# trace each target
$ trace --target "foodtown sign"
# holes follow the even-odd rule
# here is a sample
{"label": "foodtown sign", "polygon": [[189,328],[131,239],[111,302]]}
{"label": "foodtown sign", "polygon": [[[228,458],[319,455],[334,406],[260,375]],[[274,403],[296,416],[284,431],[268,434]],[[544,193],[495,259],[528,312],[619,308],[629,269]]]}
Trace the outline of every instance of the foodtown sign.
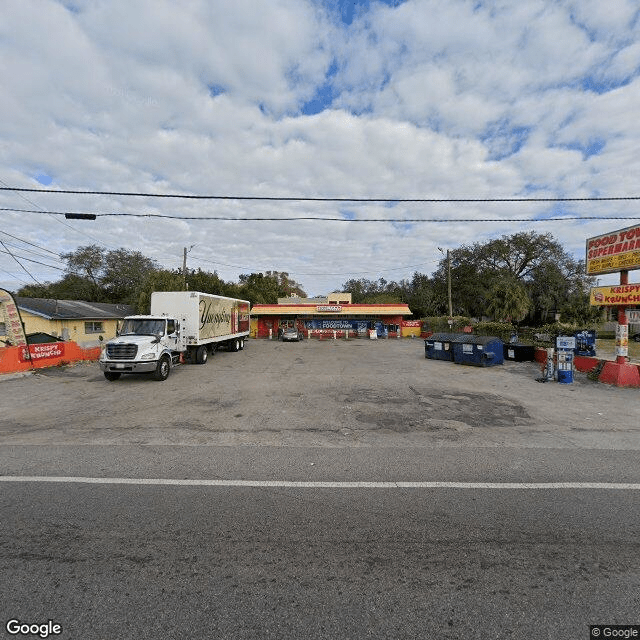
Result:
{"label": "foodtown sign", "polygon": [[317,305],[315,309],[319,312],[341,312],[342,310],[342,306],[340,305]]}

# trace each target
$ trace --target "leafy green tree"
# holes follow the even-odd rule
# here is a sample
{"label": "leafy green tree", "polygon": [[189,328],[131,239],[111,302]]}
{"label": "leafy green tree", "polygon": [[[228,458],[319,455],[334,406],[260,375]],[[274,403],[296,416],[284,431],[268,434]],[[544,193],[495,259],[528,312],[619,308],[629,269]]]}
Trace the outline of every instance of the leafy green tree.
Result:
{"label": "leafy green tree", "polygon": [[146,275],[145,279],[138,288],[138,296],[136,302],[137,311],[144,314],[150,312],[150,307],[151,293],[155,291],[182,291],[183,279],[182,273],[178,270],[154,270]]}
{"label": "leafy green tree", "polygon": [[513,278],[506,278],[496,283],[495,283],[489,292],[489,296],[487,310],[497,321],[508,322],[520,322],[526,315],[529,309],[531,302],[524,285]]}
{"label": "leafy green tree", "polygon": [[305,298],[306,294],[299,283],[289,277],[288,272],[267,271],[265,276],[276,278],[280,292],[279,297],[288,297],[292,296]]}
{"label": "leafy green tree", "polygon": [[[216,295],[229,296],[229,286],[218,276],[217,272],[209,272],[199,269],[196,271],[191,271],[187,273],[187,282],[188,290],[195,291],[199,291]],[[179,289],[182,290],[182,282]]]}
{"label": "leafy green tree", "polygon": [[60,255],[67,263],[66,271],[68,275],[75,275],[85,279],[92,284],[92,290],[88,294],[87,301],[106,301],[107,295],[101,282],[104,267],[105,249],[97,245],[87,245],[89,246],[79,247],[74,251]]}
{"label": "leafy green tree", "polygon": [[123,248],[106,252],[104,256],[100,283],[110,301],[128,304],[136,304],[140,291],[140,286],[146,277],[157,269],[157,262],[145,256],[140,251],[130,251]]}
{"label": "leafy green tree", "polygon": [[47,298],[61,300],[79,300],[100,301],[95,299],[96,289],[95,284],[87,278],[82,276],[71,273],[66,275],[60,280],[56,282],[48,282],[43,285],[27,285],[21,288],[17,293],[18,296],[38,298]]}
{"label": "leafy green tree", "polygon": [[[483,243],[477,243],[451,250],[452,286],[454,313],[462,313],[479,318],[489,310],[489,306],[504,281],[522,283],[531,301],[529,308],[529,319],[535,321],[543,320],[548,313],[559,308],[566,299],[575,293],[582,292],[592,284],[593,279],[586,276],[581,261],[574,260],[551,234],[541,234],[533,232],[522,232]],[[439,297],[443,299],[447,280],[447,263],[443,258],[433,278]]]}

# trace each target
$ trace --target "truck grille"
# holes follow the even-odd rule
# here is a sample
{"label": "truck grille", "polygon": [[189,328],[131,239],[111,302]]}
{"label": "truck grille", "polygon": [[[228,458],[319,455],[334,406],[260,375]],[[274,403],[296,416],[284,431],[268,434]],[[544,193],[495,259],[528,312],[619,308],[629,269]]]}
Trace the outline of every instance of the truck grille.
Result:
{"label": "truck grille", "polygon": [[106,350],[107,356],[109,359],[124,360],[128,360],[135,359],[137,352],[137,345],[133,344],[108,344]]}

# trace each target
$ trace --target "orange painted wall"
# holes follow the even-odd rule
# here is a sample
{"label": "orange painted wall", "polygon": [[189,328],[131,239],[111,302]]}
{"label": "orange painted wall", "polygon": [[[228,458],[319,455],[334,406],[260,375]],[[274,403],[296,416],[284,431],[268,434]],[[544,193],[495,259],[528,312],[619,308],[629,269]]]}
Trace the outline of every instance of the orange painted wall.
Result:
{"label": "orange painted wall", "polygon": [[100,354],[100,347],[85,349],[81,348],[74,342],[62,342],[34,345],[30,345],[31,360],[27,358],[23,347],[6,347],[0,348],[0,374],[17,372],[49,367],[81,361],[98,361]]}

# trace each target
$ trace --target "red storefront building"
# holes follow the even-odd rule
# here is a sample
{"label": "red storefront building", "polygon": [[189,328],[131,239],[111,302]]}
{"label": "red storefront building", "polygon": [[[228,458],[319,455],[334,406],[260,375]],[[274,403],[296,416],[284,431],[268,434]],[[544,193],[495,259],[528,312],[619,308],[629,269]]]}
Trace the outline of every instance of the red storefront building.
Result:
{"label": "red storefront building", "polygon": [[318,298],[280,298],[277,305],[257,304],[251,308],[252,326],[252,336],[260,338],[278,338],[279,329],[294,325],[307,338],[311,332],[312,337],[334,337],[344,337],[348,331],[350,337],[369,337],[371,331],[375,331],[377,337],[398,337],[404,317],[412,314],[407,304],[352,304],[350,293],[333,293],[326,297]]}

